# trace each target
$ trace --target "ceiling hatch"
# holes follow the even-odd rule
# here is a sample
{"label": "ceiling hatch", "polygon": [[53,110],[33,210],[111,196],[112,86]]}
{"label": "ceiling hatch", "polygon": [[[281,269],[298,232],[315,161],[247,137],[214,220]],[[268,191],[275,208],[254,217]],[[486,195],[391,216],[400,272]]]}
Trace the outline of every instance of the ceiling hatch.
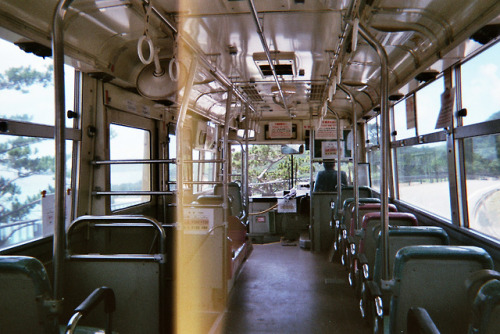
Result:
{"label": "ceiling hatch", "polygon": [[[287,75],[296,76],[297,74],[296,57],[294,52],[286,52],[274,51],[270,53],[276,72],[278,76]],[[264,52],[253,53],[253,59],[263,77],[270,76],[272,75],[272,70],[268,60]]]}

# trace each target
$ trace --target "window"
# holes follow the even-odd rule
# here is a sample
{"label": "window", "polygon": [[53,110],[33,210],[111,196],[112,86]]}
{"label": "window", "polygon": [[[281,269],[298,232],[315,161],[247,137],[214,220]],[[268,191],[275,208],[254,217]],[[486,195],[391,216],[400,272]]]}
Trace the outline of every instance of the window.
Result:
{"label": "window", "polygon": [[[281,153],[281,145],[249,145],[248,167],[249,187],[250,196],[275,196],[276,192],[290,189],[291,160],[291,155],[285,155]],[[306,151],[302,154],[293,156],[294,166],[294,174],[295,184],[300,183],[309,183],[309,176],[310,162],[309,151]],[[238,160],[241,154],[235,154],[233,157],[233,166],[241,163]],[[322,169],[315,168],[316,172]]]}
{"label": "window", "polygon": [[441,95],[444,91],[444,79],[441,77],[428,85],[417,91],[415,95],[416,97],[417,118],[418,128],[418,135],[423,135],[443,130],[435,128],[441,107]]}
{"label": "window", "polygon": [[500,240],[500,222],[498,218],[500,215],[500,134],[468,138],[464,140],[465,152],[466,180],[467,190],[469,227],[494,237]]}
{"label": "window", "polygon": [[381,159],[380,150],[377,148],[373,148],[367,152],[368,157],[368,161],[370,165],[370,175],[371,181],[372,183],[371,188],[375,190],[380,191],[381,181],[381,176],[380,172],[381,168]]}
{"label": "window", "polygon": [[[193,181],[198,182],[208,182],[215,180],[214,170],[215,171],[214,167],[215,163],[211,162],[205,163],[193,163]],[[193,149],[193,160],[214,160],[214,153],[210,151],[206,150],[201,150]],[[195,184],[193,188],[195,193],[200,192],[214,188],[214,184]]]}
{"label": "window", "polygon": [[369,146],[379,145],[379,133],[380,129],[379,124],[380,116],[378,116],[374,118],[367,122],[367,127],[366,125],[367,132],[366,136],[368,145]]}
{"label": "window", "polygon": [[[142,159],[150,159],[151,154],[150,145],[150,135],[149,131],[115,124],[110,124],[110,160],[117,160]],[[112,164],[110,167],[110,187],[111,191],[147,191],[151,190],[150,178],[151,164]],[[111,211],[116,210],[150,201],[150,195],[130,195],[122,196],[116,195],[111,197]]]}
{"label": "window", "polygon": [[[176,163],[171,163],[169,164],[168,165],[168,190],[171,191],[175,191],[176,189],[176,179],[177,167]],[[171,159],[176,159],[176,138],[175,134],[171,133],[169,133],[168,138],[169,138],[168,151],[168,158]]]}
{"label": "window", "polygon": [[[26,53],[7,41],[0,40],[1,55],[0,70],[0,102],[2,106],[0,117],[9,128],[9,121],[20,122],[18,126],[0,134],[0,248],[4,248],[52,234],[51,229],[44,228],[42,221],[42,190],[46,194],[44,202],[50,204],[49,199],[53,197],[55,186],[55,149],[54,138],[46,138],[54,133],[53,126],[55,121],[54,110],[54,92],[52,66],[52,59],[43,59],[31,54]],[[66,65],[66,104],[68,109],[73,107],[74,81],[74,71]],[[72,141],[66,141],[66,188],[71,186],[71,165]],[[67,120],[67,126],[72,126],[73,120]],[[34,123],[49,126],[44,129]],[[30,136],[24,136],[28,132]]]}
{"label": "window", "polygon": [[414,97],[410,95],[410,97],[394,105],[394,111],[395,129],[397,132],[396,139],[399,140],[415,137],[416,136],[415,127],[408,129],[408,123],[412,124],[412,119],[408,119],[408,116],[413,117],[413,125],[414,123],[414,116],[413,111],[415,111],[410,108],[414,107]]}
{"label": "window", "polygon": [[462,99],[462,106],[467,109],[467,115],[463,120],[464,125],[475,124],[481,122],[500,118],[500,79],[500,64],[498,59],[500,58],[500,43],[498,43],[486,50],[462,65],[461,69]]}
{"label": "window", "polygon": [[406,147],[397,148],[398,166],[399,196],[401,200],[415,205],[426,211],[430,212],[444,218],[451,220],[451,215],[448,173],[446,143],[444,142],[435,143]]}
{"label": "window", "polygon": [[[0,118],[27,121],[40,124],[51,125],[55,124],[54,105],[53,64],[52,58],[43,58],[24,52],[15,45],[9,42],[0,39],[0,49],[2,50],[0,66],[0,105],[4,106],[0,112]],[[74,104],[74,70],[69,66],[65,66],[65,79],[66,109],[72,109]],[[66,127],[72,127],[73,119],[66,119]]]}

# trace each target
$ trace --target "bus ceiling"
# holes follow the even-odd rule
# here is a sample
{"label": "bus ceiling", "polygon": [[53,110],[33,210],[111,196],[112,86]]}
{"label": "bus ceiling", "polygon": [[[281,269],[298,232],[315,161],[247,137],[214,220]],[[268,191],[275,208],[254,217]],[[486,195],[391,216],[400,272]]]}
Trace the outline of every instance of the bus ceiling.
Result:
{"label": "bus ceiling", "polygon": [[[128,89],[135,89],[145,97],[176,108],[182,103],[183,85],[191,61],[196,60],[199,64],[190,93],[190,110],[223,122],[226,109],[227,91],[233,90],[231,109],[246,110],[255,119],[307,119],[324,116],[327,105],[338,113],[341,118],[352,118],[352,108],[349,96],[336,85],[341,83],[350,90],[356,101],[354,107],[360,119],[380,104],[380,61],[377,54],[363,38],[358,38],[358,22],[384,47],[389,59],[389,95],[403,97],[416,89],[422,82],[415,79],[421,73],[440,72],[470,55],[483,45],[496,42],[500,20],[500,3],[495,0],[446,2],[434,0],[424,2],[402,1],[395,7],[392,0],[368,1],[350,1],[316,0],[300,1],[222,0],[214,2],[200,1],[135,0],[97,1],[73,0],[70,5],[64,23],[66,61],[76,68]],[[0,36],[24,46],[26,51],[36,53],[38,44],[46,55],[49,46],[52,17],[57,0],[45,1],[28,0],[24,1],[1,1],[0,16],[4,22]],[[28,5],[33,9],[20,17],[16,13]]]}

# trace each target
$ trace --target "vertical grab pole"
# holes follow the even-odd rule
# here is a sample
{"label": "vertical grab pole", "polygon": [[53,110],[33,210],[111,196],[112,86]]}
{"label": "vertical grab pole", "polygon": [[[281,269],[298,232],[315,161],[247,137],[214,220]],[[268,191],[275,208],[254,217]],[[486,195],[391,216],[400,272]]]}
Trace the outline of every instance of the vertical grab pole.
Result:
{"label": "vertical grab pole", "polygon": [[[344,204],[339,202],[341,202],[342,194],[341,175],[340,162],[341,158],[340,149],[338,146],[337,151],[337,197],[336,208],[335,212],[338,213],[341,208],[342,210],[342,204]],[[339,117],[337,112],[336,112],[327,105],[327,109],[335,116],[337,125],[336,133],[337,137],[337,145],[339,145],[340,135],[341,135],[340,130],[340,117]],[[333,218],[338,219],[338,216]]]}
{"label": "vertical grab pole", "polygon": [[55,208],[55,219],[53,251],[54,281],[54,301],[62,300],[63,288],[62,282],[63,274],[63,267],[65,247],[65,97],[64,74],[64,41],[63,20],[68,8],[73,0],[60,0],[55,10],[53,18],[52,37],[52,43],[54,67],[55,103],[55,149],[56,153]]}
{"label": "vertical grab pole", "polygon": [[314,134],[312,114],[310,116],[310,127],[309,131],[310,131],[309,141],[310,163],[310,181],[309,185],[310,185],[309,191],[310,197],[310,204],[309,206],[310,210],[309,215],[310,213],[309,220],[309,236],[311,244],[311,251],[315,250],[313,246],[314,244],[313,221],[313,213],[314,215],[313,206],[313,189],[314,191],[313,182],[314,182],[313,175],[314,143]]}
{"label": "vertical grab pole", "polygon": [[244,177],[244,187],[245,219],[246,221],[248,216],[249,210],[249,190],[248,167],[248,163],[249,151],[248,153],[249,145],[249,109],[247,104],[245,107],[245,153],[243,157],[242,173]]}
{"label": "vertical grab pole", "polygon": [[355,106],[356,102],[354,95],[343,84],[338,84],[339,88],[343,91],[350,97],[353,115],[353,150],[354,172],[354,183],[353,185],[354,189],[355,211],[355,216],[354,214],[356,225],[359,221],[359,191],[358,172],[359,174],[358,167],[358,159],[359,161],[358,152],[358,137],[357,118],[357,114],[355,110]]}
{"label": "vertical grab pole", "polygon": [[183,189],[183,165],[184,159],[182,147],[184,138],[182,130],[183,129],[189,102],[189,96],[192,88],[197,65],[197,59],[195,56],[191,61],[188,77],[184,91],[183,100],[179,112],[176,127],[176,138],[177,136],[176,145],[177,171],[176,181],[177,193],[177,221],[182,223],[183,219],[184,194]]}
{"label": "vertical grab pole", "polygon": [[382,122],[381,164],[381,212],[382,222],[383,258],[383,263],[382,280],[385,281],[389,280],[389,269],[388,265],[389,261],[388,242],[388,225],[389,221],[388,206],[388,190],[389,160],[389,146],[390,140],[389,121],[388,98],[388,57],[382,45],[372,36],[364,26],[360,24],[359,27],[359,32],[364,39],[376,50],[381,62],[381,72],[380,103]]}
{"label": "vertical grab pole", "polygon": [[227,259],[229,255],[228,253],[227,244],[228,215],[229,205],[228,183],[229,175],[228,175],[230,159],[229,138],[229,132],[231,117],[231,107],[233,94],[233,90],[229,87],[226,105],[226,109],[223,138],[223,171],[223,222],[224,226],[223,231],[223,265],[222,263],[223,270],[222,274],[223,298],[223,304],[226,305],[227,299],[227,276],[229,268]]}
{"label": "vertical grab pole", "polygon": [[174,281],[175,291],[175,315],[174,327],[176,332],[182,331],[185,319],[189,316],[188,302],[180,297],[184,294],[184,282],[189,279],[186,275],[186,271],[183,264],[185,241],[183,237],[184,207],[184,195],[183,182],[184,178],[183,174],[184,160],[183,150],[184,136],[183,130],[187,111],[189,103],[189,97],[193,84],[198,60],[195,55],[191,61],[188,76],[185,87],[180,108],[178,114],[176,128],[176,164],[177,168],[176,175],[176,188],[177,194],[176,198],[177,208],[176,212],[177,230],[175,235],[176,255],[175,264],[175,277]]}

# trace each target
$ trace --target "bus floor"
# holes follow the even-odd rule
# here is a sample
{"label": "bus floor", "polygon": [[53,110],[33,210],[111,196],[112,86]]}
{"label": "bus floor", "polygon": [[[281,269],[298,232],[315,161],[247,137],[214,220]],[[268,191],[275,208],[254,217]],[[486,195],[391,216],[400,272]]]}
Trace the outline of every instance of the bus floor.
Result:
{"label": "bus floor", "polygon": [[229,298],[225,325],[223,333],[231,334],[258,333],[369,333],[370,330],[361,318],[359,308],[354,292],[348,285],[346,270],[338,263],[329,263],[327,253],[316,254],[297,246],[282,246],[279,242],[270,244],[254,245],[254,250],[243,267]]}

